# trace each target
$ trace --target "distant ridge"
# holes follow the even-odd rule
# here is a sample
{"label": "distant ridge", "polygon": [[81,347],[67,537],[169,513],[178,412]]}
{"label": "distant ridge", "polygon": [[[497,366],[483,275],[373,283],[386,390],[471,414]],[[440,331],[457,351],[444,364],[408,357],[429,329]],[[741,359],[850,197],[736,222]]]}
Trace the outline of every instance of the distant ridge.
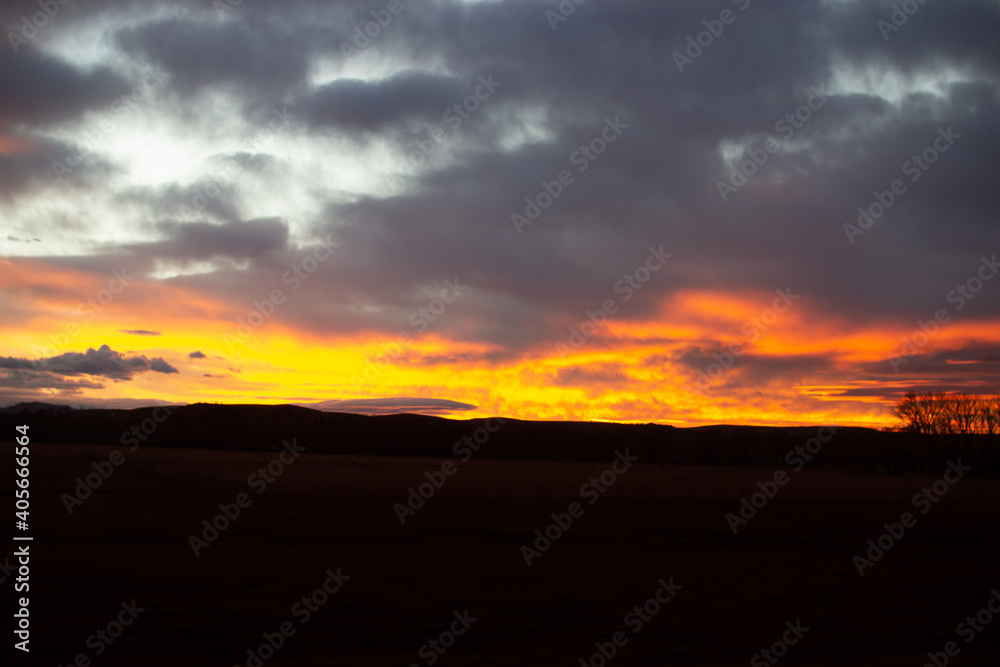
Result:
{"label": "distant ridge", "polygon": [[10,405],[4,407],[0,407],[0,414],[40,413],[41,412],[65,412],[74,410],[72,406],[33,401],[35,402],[22,402]]}
{"label": "distant ridge", "polygon": [[270,451],[293,439],[313,453],[410,457],[456,458],[456,445],[474,437],[481,441],[476,458],[561,461],[605,463],[626,447],[645,464],[682,464],[784,466],[808,445],[816,452],[803,459],[805,466],[890,472],[943,470],[948,461],[960,457],[974,466],[975,474],[996,474],[1000,469],[1000,436],[925,436],[852,427],[769,427],[728,425],[679,428],[667,425],[528,421],[504,418],[458,420],[417,414],[365,415],[319,411],[295,405],[238,405],[200,404],[122,409],[75,409],[41,403],[12,406],[0,411],[0,436],[12,440],[15,425],[29,423],[33,442],[121,445],[138,443],[142,446],[197,449]]}

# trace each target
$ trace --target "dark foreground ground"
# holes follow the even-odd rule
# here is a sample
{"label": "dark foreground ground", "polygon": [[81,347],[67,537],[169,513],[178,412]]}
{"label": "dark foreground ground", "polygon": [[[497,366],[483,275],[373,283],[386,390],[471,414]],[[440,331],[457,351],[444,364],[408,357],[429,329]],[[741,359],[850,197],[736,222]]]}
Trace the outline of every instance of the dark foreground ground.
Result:
{"label": "dark foreground ground", "polygon": [[[459,470],[402,526],[393,509],[441,460],[370,459],[303,454],[258,495],[246,478],[277,454],[138,449],[70,516],[61,500],[112,448],[32,444],[31,655],[8,664],[71,665],[80,653],[93,665],[259,665],[247,655],[286,622],[295,631],[264,665],[480,666],[605,664],[593,653],[620,631],[627,640],[607,665],[771,665],[755,655],[781,640],[789,622],[809,628],[778,662],[783,665],[923,665],[951,641],[961,650],[949,665],[1000,665],[1000,614],[969,639],[955,632],[959,623],[983,609],[1000,583],[1000,481],[973,477],[957,482],[924,516],[909,498],[939,477],[786,470],[792,480],[734,536],[724,518],[776,468],[635,465],[592,505],[578,494],[580,485],[607,468],[607,464],[516,464],[474,459]],[[583,506],[583,515],[528,568],[519,550],[575,500]],[[907,510],[917,522],[862,578],[851,561]],[[243,491],[253,502],[196,558],[187,539]],[[349,578],[307,619],[294,606],[338,570]],[[625,614],[647,602],[669,580],[682,588],[639,628]],[[89,636],[107,627],[132,600],[144,611],[110,645]],[[476,620],[452,645],[448,626],[465,611]],[[442,654],[424,646],[432,639],[451,646]],[[6,593],[17,574],[4,572]]]}

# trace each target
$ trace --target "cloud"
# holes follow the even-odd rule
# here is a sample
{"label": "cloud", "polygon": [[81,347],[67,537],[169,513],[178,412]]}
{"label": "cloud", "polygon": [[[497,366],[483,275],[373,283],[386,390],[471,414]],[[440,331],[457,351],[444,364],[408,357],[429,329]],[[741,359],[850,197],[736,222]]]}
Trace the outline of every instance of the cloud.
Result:
{"label": "cloud", "polygon": [[463,83],[456,78],[417,71],[403,71],[381,81],[368,81],[357,79],[341,79],[318,88],[295,106],[313,126],[320,127],[327,125],[346,131],[376,132],[398,123],[415,120],[441,122],[442,112],[466,95]]}
{"label": "cloud", "polygon": [[309,70],[309,58],[319,31],[306,25],[300,26],[301,34],[284,20],[264,19],[249,5],[238,8],[242,21],[190,20],[175,18],[150,21],[120,30],[116,36],[117,43],[124,52],[165,68],[172,76],[174,88],[188,96],[214,87],[227,87],[246,94],[265,94],[295,86],[304,79]]}
{"label": "cloud", "polygon": [[[680,387],[731,343],[721,312],[733,304],[760,313],[778,288],[801,295],[794,312],[821,322],[787,335],[790,350],[749,348],[712,393],[768,391],[887,378],[870,363],[888,340],[931,316],[1000,244],[995,162],[1000,146],[1000,7],[995,3],[929,3],[887,42],[876,24],[892,12],[892,1],[784,0],[731,4],[737,20],[679,72],[673,57],[719,13],[699,3],[588,2],[553,32],[540,4],[443,1],[410,5],[360,54],[345,58],[340,47],[386,3],[245,3],[221,16],[206,2],[158,2],[154,11],[94,0],[92,12],[64,12],[60,29],[31,53],[0,55],[0,137],[12,137],[20,147],[0,153],[0,200],[9,205],[15,239],[42,238],[44,243],[11,243],[4,252],[95,273],[125,265],[149,284],[185,290],[183,297],[159,303],[141,325],[173,332],[171,318],[218,317],[230,323],[279,287],[287,300],[255,336],[284,335],[336,345],[412,334],[414,344],[393,359],[412,379],[462,366],[501,369],[552,357],[553,347],[610,298],[619,308],[583,350],[663,360],[644,375],[582,358],[536,374],[537,387],[660,391],[659,377]],[[57,180],[50,166],[99,124],[137,72],[159,65],[171,75],[155,97],[87,153],[87,166]],[[954,350],[1000,311],[1000,290],[994,280],[956,318]],[[970,365],[930,351],[909,364],[912,381],[970,377]],[[852,245],[843,230],[898,178],[907,191]],[[442,112],[472,93],[481,75],[503,84],[456,128],[442,122]],[[725,202],[717,189],[770,138],[781,144]],[[281,278],[329,237],[338,247],[294,292]],[[627,298],[616,288],[661,244],[674,256]],[[902,168],[949,127],[961,137],[914,180]],[[788,138],[777,127],[819,89],[826,99]],[[434,305],[446,279],[470,286],[432,320],[419,314]],[[68,58],[100,26],[101,48]],[[268,128],[274,107],[295,115],[288,127]],[[533,223],[518,233],[510,219],[538,207]],[[851,332],[872,333],[850,350],[837,347]],[[25,275],[16,303],[29,304],[32,277]],[[625,127],[612,143],[600,137],[610,123]],[[678,307],[696,298],[710,313]],[[551,195],[564,170],[573,180]],[[134,305],[131,290],[114,305]],[[30,321],[30,305],[17,318]]]}
{"label": "cloud", "polygon": [[14,53],[13,49],[5,48],[0,51],[0,129],[22,123],[34,126],[51,124],[77,118],[84,112],[109,105],[128,90],[127,82],[106,65],[86,69],[82,69],[51,55],[36,51]]}
{"label": "cloud", "polygon": [[374,415],[379,414],[395,414],[404,413],[427,414],[445,414],[475,409],[474,405],[445,399],[400,397],[385,398],[330,400],[314,403],[297,403],[303,407],[330,412],[345,412]]}
{"label": "cloud", "polygon": [[[276,218],[263,218],[244,221],[240,220],[218,224],[203,222],[181,222],[174,220],[162,220],[151,223],[148,229],[157,240],[132,243],[103,245],[99,253],[64,257],[58,261],[74,268],[100,272],[108,265],[127,265],[130,271],[140,275],[153,273],[166,269],[181,269],[195,265],[211,265],[212,271],[202,273],[206,282],[205,287],[209,292],[214,288],[233,289],[237,292],[246,291],[246,285],[256,280],[273,282],[274,278],[265,272],[274,262],[269,256],[283,257],[289,253],[287,222]],[[234,279],[241,274],[246,282],[243,287],[227,285],[221,274],[235,272]],[[260,262],[265,270],[249,273],[245,271],[247,262]]]}
{"label": "cloud", "polygon": [[[222,189],[214,179],[206,178],[187,184],[170,183],[157,186],[135,186],[124,188],[115,197],[121,204],[141,207],[147,210],[149,214],[159,219],[155,230],[162,235],[185,233],[179,226],[185,223],[168,221],[181,221],[193,213],[224,224],[239,223],[239,195],[231,188]],[[205,195],[206,190],[216,195],[210,198]],[[194,206],[199,206],[197,212]]]}
{"label": "cloud", "polygon": [[284,221],[274,218],[237,221],[224,224],[166,221],[155,223],[156,230],[166,237],[160,241],[130,245],[123,247],[131,254],[166,260],[174,260],[182,263],[219,257],[234,259],[251,258],[263,253],[282,249],[287,245],[288,227]]}
{"label": "cloud", "polygon": [[140,329],[135,329],[131,330],[119,330],[123,333],[132,335],[149,336],[157,336],[161,335],[161,331],[152,331]]}
{"label": "cloud", "polygon": [[196,351],[189,354],[189,358],[194,359],[202,359],[206,358],[206,355],[200,351]]}
{"label": "cloud", "polygon": [[[117,171],[115,166],[102,155],[90,153],[86,155],[86,167],[57,173],[54,164],[64,165],[67,158],[75,149],[73,145],[57,139],[35,139],[32,148],[23,152],[9,153],[0,152],[0,200],[14,201],[30,201],[33,196],[69,191],[93,191],[105,186]],[[37,225],[39,232],[33,236],[57,237],[61,228],[73,228],[72,221],[60,220],[53,224]],[[0,123],[0,134],[4,128]]]}
{"label": "cloud", "polygon": [[[15,369],[4,366],[0,357],[0,388],[5,394],[18,397],[16,400],[29,396],[39,398],[41,394],[30,393],[40,390],[56,390],[62,395],[82,395],[84,389],[103,389],[106,384],[90,379],[78,378],[68,378],[59,373],[44,371],[37,371],[27,366],[19,366]],[[33,398],[23,398],[25,400],[34,400]]]}
{"label": "cloud", "polygon": [[135,375],[151,371],[161,373],[179,373],[178,369],[172,366],[160,357],[150,359],[143,355],[126,356],[113,350],[107,345],[103,345],[98,349],[89,348],[85,353],[70,352],[47,358],[31,360],[24,358],[0,357],[0,368],[10,371],[8,377],[19,371],[30,373],[40,370],[53,375],[66,376],[86,375],[93,377],[104,377],[118,381],[132,379]]}

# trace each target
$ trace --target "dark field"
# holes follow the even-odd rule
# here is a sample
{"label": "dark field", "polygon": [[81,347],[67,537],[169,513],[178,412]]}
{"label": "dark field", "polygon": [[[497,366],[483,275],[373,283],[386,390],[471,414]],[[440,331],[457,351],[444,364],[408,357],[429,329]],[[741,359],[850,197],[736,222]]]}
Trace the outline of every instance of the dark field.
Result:
{"label": "dark field", "polygon": [[[503,462],[475,458],[458,466],[439,491],[401,525],[392,507],[442,461],[303,454],[258,495],[246,478],[278,452],[217,452],[139,448],[70,517],[60,498],[112,451],[110,447],[32,444],[32,664],[69,665],[81,652],[96,665],[247,665],[248,654],[287,621],[295,631],[264,665],[429,665],[516,665],[579,665],[621,630],[626,640],[608,665],[743,665],[781,639],[788,621],[810,628],[779,663],[819,665],[922,665],[953,640],[961,650],[953,665],[1000,665],[1000,617],[967,644],[955,626],[984,607],[1000,581],[1000,480],[965,477],[923,516],[909,498],[941,476],[868,474],[784,468],[791,480],[734,537],[724,518],[778,468],[634,465],[592,504],[580,496],[580,485],[608,468],[607,464]],[[905,511],[914,513],[917,523],[861,578],[851,560]],[[232,525],[196,557],[187,539],[243,491],[252,499]],[[576,500],[584,512],[529,568],[519,549]],[[130,601],[145,609],[99,657],[87,638],[108,625]],[[339,568],[350,579],[305,621],[292,607]],[[623,617],[671,580],[682,589],[637,631]],[[420,650],[466,610],[476,621],[442,654]]]}

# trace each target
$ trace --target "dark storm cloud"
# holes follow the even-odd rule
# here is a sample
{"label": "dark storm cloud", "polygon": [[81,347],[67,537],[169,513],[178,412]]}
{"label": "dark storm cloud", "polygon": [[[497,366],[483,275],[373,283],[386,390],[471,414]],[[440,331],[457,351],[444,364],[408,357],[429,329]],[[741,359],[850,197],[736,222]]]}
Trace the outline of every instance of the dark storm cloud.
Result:
{"label": "dark storm cloud", "polygon": [[[77,193],[106,186],[110,179],[119,174],[120,170],[102,156],[86,153],[83,165],[75,169],[65,170],[53,166],[57,163],[65,164],[66,157],[74,150],[73,146],[61,142],[48,140],[42,141],[30,140],[30,147],[23,151],[4,154],[0,150],[0,201],[13,202],[17,200],[24,201],[35,195],[44,195],[53,191],[72,190]],[[4,129],[0,124],[0,137]]]}
{"label": "dark storm cloud", "polygon": [[[318,219],[294,220],[319,240],[331,235],[340,246],[281,308],[282,321],[318,332],[340,334],[375,331],[391,335],[412,329],[410,315],[429,303],[442,280],[457,278],[471,286],[433,325],[432,333],[510,350],[546,349],[567,337],[567,328],[614,294],[615,283],[644,262],[651,245],[675,254],[615,317],[626,320],[653,316],[661,300],[684,289],[773,291],[790,287],[808,308],[833,313],[858,326],[878,320],[912,323],[935,312],[950,289],[977,269],[980,254],[1000,251],[1000,189],[993,184],[1000,137],[1000,47],[994,38],[1000,22],[996,3],[928,3],[886,42],[875,23],[891,13],[891,2],[759,1],[746,3],[658,3],[634,1],[583,4],[553,32],[544,14],[555,2],[413,3],[349,63],[339,46],[383,4],[243,3],[222,21],[206,10],[120,29],[114,40],[125,56],[170,72],[169,88],[181,99],[171,113],[211,116],[209,107],[186,103],[197,94],[222,91],[244,109],[250,126],[278,100],[297,100],[291,110],[317,139],[358,136],[410,151],[422,128],[439,122],[441,111],[469,94],[479,76],[493,75],[504,84],[417,169],[398,158],[403,190],[393,195],[330,195]],[[312,248],[290,246],[288,225],[276,219],[245,222],[235,199],[222,195],[211,202],[201,223],[186,219],[176,208],[199,191],[201,180],[130,193],[154,213],[146,223],[160,240],[105,248],[112,260],[128,255],[143,261],[253,260],[245,270],[223,265],[218,272],[173,280],[241,305],[267,295]],[[940,127],[962,135],[869,230],[850,244],[843,228],[901,173],[902,164],[932,144]],[[719,147],[759,149],[772,136],[782,147],[724,203],[716,187],[732,172]],[[680,73],[673,57],[724,8],[737,18]],[[564,170],[575,180],[519,235],[510,220]],[[322,58],[363,71],[396,62],[405,69],[382,78],[340,78],[313,88],[310,81]],[[628,127],[582,172],[570,158],[616,120]],[[821,107],[787,142],[774,126],[809,100],[813,90],[827,91]],[[1000,282],[976,296],[978,314],[1000,310]],[[896,91],[937,79],[942,90],[904,95]],[[744,359],[764,381],[782,371]],[[268,173],[280,173],[284,158],[268,157]],[[320,193],[342,186],[317,179],[311,186]],[[350,163],[351,154],[328,157]]]}
{"label": "dark storm cloud", "polygon": [[171,262],[182,265],[196,261],[205,261],[220,258],[232,260],[244,260],[285,248],[288,240],[288,224],[278,219],[268,218],[222,224],[195,222],[162,221],[155,224],[155,230],[166,238],[156,241],[119,246],[115,248],[120,257],[130,257],[133,265],[150,267],[153,261]]}
{"label": "dark storm cloud", "polygon": [[443,111],[464,95],[464,85],[454,78],[416,71],[400,72],[385,80],[374,82],[355,79],[341,79],[316,89],[306,100],[297,102],[296,106],[315,127],[332,126],[347,132],[355,131],[374,132],[401,121],[427,119],[439,121]]}
{"label": "dark storm cloud", "polygon": [[[976,48],[999,23],[996,7],[926,7],[905,29],[907,41],[884,43],[875,22],[890,12],[885,4],[779,2],[753,5],[687,70],[679,74],[670,56],[719,6],[657,6],[635,3],[582,7],[554,34],[544,34],[538,5],[478,6],[463,11],[441,8],[438,26],[409,24],[402,39],[438,54],[461,71],[480,71],[499,62],[530,62],[515,77],[547,111],[551,139],[504,154],[477,154],[457,165],[421,173],[403,196],[361,199],[331,210],[334,234],[353,250],[347,262],[381,258],[383,280],[430,280],[435,270],[455,272],[477,285],[499,286],[523,314],[534,304],[556,304],[572,317],[599,302],[620,275],[642,260],[644,244],[665,242],[677,250],[677,264],[655,278],[644,298],[691,286],[721,289],[752,284],[766,290],[791,287],[809,297],[812,307],[837,311],[860,322],[876,317],[910,318],[943,296],[954,282],[978,263],[975,238],[999,240],[994,215],[1000,196],[988,183],[1000,140],[997,64]],[[845,66],[866,67],[906,79],[960,67],[968,81],[954,82],[939,97],[920,93],[902,99],[898,106],[864,93],[830,95],[813,119],[794,134],[805,146],[785,146],[728,202],[721,202],[715,183],[730,173],[717,151],[723,140],[758,149],[780,119],[807,101],[811,87],[828,87]],[[604,117],[620,115],[630,126],[520,238],[508,220],[567,164],[572,151],[598,134]],[[963,138],[910,188],[885,218],[851,246],[842,226],[856,220],[856,209],[900,177],[903,163],[932,144],[940,128],[952,126]],[[491,339],[513,344],[520,340],[500,333],[509,315],[496,308],[479,327]],[[983,294],[983,308],[1000,305],[1000,291]],[[634,301],[641,308],[655,299]]]}
{"label": "dark storm cloud", "polygon": [[747,351],[746,346],[741,344],[731,345],[714,344],[685,347],[674,353],[672,361],[689,372],[687,385],[703,391],[764,386],[772,382],[787,382],[789,378],[814,378],[824,373],[836,370],[839,366],[838,360],[826,354],[757,354]]}
{"label": "dark storm cloud", "polygon": [[[196,276],[174,278],[175,282],[235,304],[242,304],[244,295],[254,294],[252,298],[265,297],[281,284],[281,274],[292,266],[294,259],[301,259],[301,253],[288,248],[288,224],[274,217],[218,224],[169,220],[151,223],[147,228],[151,236],[162,237],[154,241],[126,244],[106,244],[99,254],[66,256],[53,260],[55,264],[106,276],[110,267],[126,267],[129,274],[144,278],[164,267],[186,267],[199,262],[211,264],[214,268]],[[136,294],[126,293],[122,299],[142,298]]]}
{"label": "dark storm cloud", "polygon": [[258,93],[294,87],[304,78],[309,69],[310,41],[308,28],[285,26],[278,22],[265,23],[255,20],[254,8],[249,5],[236,14],[236,20],[221,22],[213,20],[168,19],[144,23],[136,27],[123,29],[117,34],[117,41],[123,51],[164,67],[173,77],[175,90],[187,94],[215,86],[231,86],[244,92]]}
{"label": "dark storm cloud", "polygon": [[746,354],[737,358],[732,368],[730,381],[742,387],[761,387],[773,382],[787,383],[789,377],[814,378],[823,373],[837,368],[837,361],[826,354]]}
{"label": "dark storm cloud", "polygon": [[[183,185],[173,183],[160,186],[134,187],[124,189],[117,194],[118,202],[141,206],[151,217],[181,219],[193,217],[224,223],[231,223],[240,221],[238,194],[232,187],[225,187],[212,178],[207,178]],[[211,192],[216,195],[208,198],[204,192]],[[193,218],[185,222],[195,222]]]}
{"label": "dark storm cloud", "polygon": [[100,108],[110,104],[129,89],[127,82],[107,67],[99,67],[88,70],[78,68],[53,56],[34,51],[17,54],[5,45],[0,51],[0,129],[20,123],[36,126],[54,123],[78,117],[83,112]]}
{"label": "dark storm cloud", "polygon": [[135,375],[150,371],[162,373],[180,373],[177,369],[159,357],[150,359],[143,355],[127,356],[113,350],[108,345],[103,345],[98,349],[89,348],[85,353],[70,352],[48,358],[31,360],[24,358],[0,357],[0,369],[7,369],[9,378],[21,373],[33,374],[38,371],[49,375],[68,376],[84,375],[109,378],[117,381],[131,380]]}

